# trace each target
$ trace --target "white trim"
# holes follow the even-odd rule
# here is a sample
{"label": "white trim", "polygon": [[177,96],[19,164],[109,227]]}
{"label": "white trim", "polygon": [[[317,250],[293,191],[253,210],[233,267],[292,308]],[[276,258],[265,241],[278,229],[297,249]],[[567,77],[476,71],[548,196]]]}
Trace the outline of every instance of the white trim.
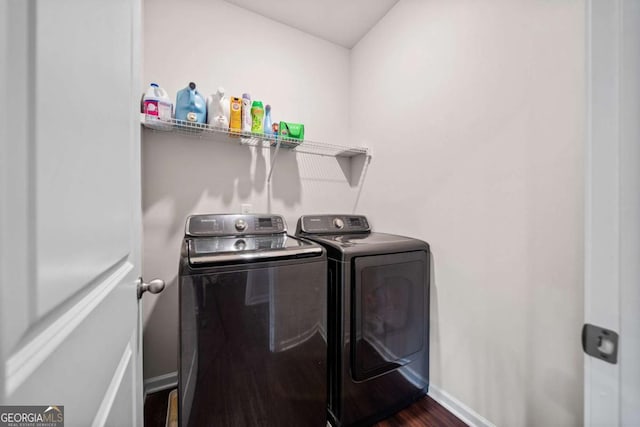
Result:
{"label": "white trim", "polygon": [[[7,220],[9,199],[7,166],[8,160],[7,156],[8,152],[7,148],[9,133],[7,129],[7,106],[4,99],[8,99],[8,90],[7,90],[9,57],[7,48],[8,34],[9,7],[6,2],[0,2],[0,58],[2,61],[0,64],[0,98],[4,100],[0,104],[0,172],[0,206],[0,234],[6,239],[8,224]],[[8,247],[7,243],[0,244],[0,301],[3,301],[3,292],[5,292],[1,284],[6,283],[7,271],[9,265],[6,254]],[[0,327],[0,362],[3,362],[4,356],[3,346],[6,339]],[[4,375],[0,373],[0,403],[4,403],[5,397],[2,392],[4,389]],[[6,317],[0,315],[0,321],[5,321]],[[3,310],[4,304],[0,304],[0,310]]]}
{"label": "white trim", "polygon": [[640,157],[640,123],[638,119],[640,115],[640,23],[640,3],[636,0],[626,0],[622,3],[620,29],[620,129],[621,133],[619,173],[620,184],[620,253],[619,266],[620,288],[619,304],[620,334],[619,362],[620,372],[619,394],[620,426],[640,426],[640,337],[640,270],[640,239]]}
{"label": "white trim", "polygon": [[171,388],[174,388],[178,386],[178,375],[177,371],[176,371],[154,377],[149,378],[144,380],[144,393],[145,399],[148,394],[150,394]]}
{"label": "white trim", "polygon": [[[584,305],[584,322],[593,324],[620,332],[621,261],[621,180],[622,114],[621,97],[624,92],[622,77],[622,7],[625,0],[588,0],[587,5],[586,24],[587,48],[587,108],[585,188],[585,226]],[[620,425],[620,364],[614,365],[584,355],[584,426]]]}
{"label": "white trim", "polygon": [[[590,267],[592,263],[592,250],[591,246],[592,236],[591,224],[593,215],[590,206],[592,202],[592,184],[591,174],[593,169],[592,142],[593,91],[592,76],[593,24],[592,20],[593,12],[593,0],[587,0],[586,9],[586,66],[587,82],[586,125],[585,170],[584,174],[585,186],[584,240],[584,318],[585,322],[591,317],[591,302]],[[591,426],[590,405],[591,387],[591,358],[585,354],[583,368],[583,426]]]}
{"label": "white trim", "polygon": [[130,341],[126,347],[116,370],[97,412],[92,424],[92,427],[98,427],[105,426],[109,415],[116,397],[119,391],[125,374],[130,363],[132,354],[133,354]]}
{"label": "white trim", "polygon": [[[428,395],[434,400],[444,407],[450,412],[467,424],[472,427],[496,427],[495,425],[455,398],[446,392],[430,383]],[[178,383],[178,373],[175,371],[163,375],[150,378],[144,381],[145,399],[147,395],[164,390],[177,387]]]}
{"label": "white trim", "polygon": [[494,424],[443,390],[440,389],[432,384],[430,384],[428,395],[429,396],[461,420],[470,426],[475,427],[496,427]]}
{"label": "white trim", "polygon": [[61,316],[12,354],[5,363],[6,376],[5,391],[6,395],[11,395],[43,362],[49,358],[52,354],[77,327],[81,325],[84,321],[125,278],[135,267],[129,262],[125,262],[107,278]]}

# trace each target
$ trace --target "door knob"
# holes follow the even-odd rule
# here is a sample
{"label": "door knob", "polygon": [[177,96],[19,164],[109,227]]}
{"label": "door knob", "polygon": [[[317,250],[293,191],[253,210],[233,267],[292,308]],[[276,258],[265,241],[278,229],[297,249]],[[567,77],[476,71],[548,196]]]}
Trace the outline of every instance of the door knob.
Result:
{"label": "door knob", "polygon": [[144,293],[148,291],[153,294],[157,294],[163,291],[165,287],[165,281],[161,279],[154,279],[147,283],[143,281],[142,277],[139,277],[137,281],[137,295],[139,300]]}

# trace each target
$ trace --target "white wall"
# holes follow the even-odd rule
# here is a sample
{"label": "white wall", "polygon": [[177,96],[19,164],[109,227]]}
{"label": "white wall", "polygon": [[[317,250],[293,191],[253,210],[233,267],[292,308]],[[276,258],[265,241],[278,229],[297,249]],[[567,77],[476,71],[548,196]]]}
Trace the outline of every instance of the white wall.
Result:
{"label": "white wall", "polygon": [[582,362],[579,334],[583,316],[583,188],[585,53],[584,2],[580,1],[509,0],[457,1],[401,0],[354,48],[351,55],[351,123],[354,142],[372,146],[374,154],[358,210],[369,215],[375,229],[416,236],[432,244],[435,280],[432,286],[432,382],[499,426],[582,425]]}
{"label": "white wall", "polygon": [[[295,222],[302,213],[323,212],[352,212],[355,207],[358,189],[345,178],[350,170],[333,158],[281,152],[270,187],[265,183],[269,165],[269,150],[255,150],[231,144],[152,132],[145,130],[143,134],[143,205],[144,239],[143,266],[145,278],[159,277],[166,280],[168,287],[159,297],[145,296],[145,338],[144,345],[145,379],[176,371],[178,322],[176,283],[179,251],[186,216],[193,213],[240,212],[241,203],[251,202],[254,212],[270,212],[284,214],[291,231],[295,230]],[[246,92],[272,106],[274,119],[305,123],[307,138],[341,144],[348,143],[348,108],[349,51],[343,48],[221,1],[211,0],[193,0],[177,2],[169,0],[146,0],[144,6],[144,82],[158,82],[175,100],[175,93],[193,80],[204,94],[214,93],[218,86],[223,86],[228,94],[239,96]]]}
{"label": "white wall", "polygon": [[432,382],[498,425],[580,425],[582,421],[582,357],[578,339],[582,320],[584,96],[584,1],[502,0],[467,1],[401,0],[351,52],[218,0],[146,0],[144,10],[144,81],[157,81],[173,95],[192,80],[208,95],[222,84],[231,95],[246,92],[273,105],[274,118],[305,122],[309,139],[371,146],[374,156],[357,206],[357,187],[351,187],[336,159],[283,153],[270,188],[265,182],[270,152],[172,135],[143,132],[144,275],[165,278],[169,286],[159,298],[145,295],[145,379],[175,371],[177,347],[177,261],[185,216],[191,213],[239,211],[241,203],[252,202],[255,211],[283,213],[292,229],[300,213],[357,211],[369,215],[376,230],[416,236],[432,244],[435,275],[432,291]]}

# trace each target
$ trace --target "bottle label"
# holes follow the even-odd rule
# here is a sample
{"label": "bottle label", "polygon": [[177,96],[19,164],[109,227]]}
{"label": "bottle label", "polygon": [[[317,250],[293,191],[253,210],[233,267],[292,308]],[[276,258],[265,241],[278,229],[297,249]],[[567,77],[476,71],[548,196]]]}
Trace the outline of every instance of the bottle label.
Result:
{"label": "bottle label", "polygon": [[149,116],[153,116],[158,117],[159,113],[158,108],[158,101],[156,100],[145,100],[144,103],[144,110],[146,115]]}
{"label": "bottle label", "polygon": [[158,118],[161,120],[165,121],[169,121],[171,120],[172,110],[172,106],[173,105],[162,102],[158,103]]}
{"label": "bottle label", "polygon": [[164,121],[171,121],[172,111],[172,104],[156,100],[144,100],[144,111],[147,117],[151,119],[156,119]]}
{"label": "bottle label", "polygon": [[240,100],[236,98],[232,98],[231,102],[230,125],[230,130],[241,130],[242,126],[241,109],[241,104]]}
{"label": "bottle label", "polygon": [[243,100],[243,101],[241,113],[242,117],[242,130],[247,132],[251,132],[252,122],[251,112],[250,109],[251,109],[249,101],[245,100]]}
{"label": "bottle label", "polygon": [[263,124],[264,110],[258,107],[252,107],[251,112],[252,120],[252,124],[251,131],[255,133],[263,133]]}

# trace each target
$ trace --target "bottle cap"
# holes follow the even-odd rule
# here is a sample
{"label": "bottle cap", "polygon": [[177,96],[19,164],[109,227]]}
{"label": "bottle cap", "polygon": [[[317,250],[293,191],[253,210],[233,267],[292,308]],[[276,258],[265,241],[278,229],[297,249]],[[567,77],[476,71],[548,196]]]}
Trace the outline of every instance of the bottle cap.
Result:
{"label": "bottle cap", "polygon": [[189,87],[191,90],[195,90],[196,86],[197,85],[193,82],[191,82],[189,83]]}
{"label": "bottle cap", "polygon": [[156,83],[151,83],[150,86],[152,87],[156,87],[156,88],[160,86]]}
{"label": "bottle cap", "polygon": [[266,112],[269,113],[271,109],[270,103],[269,105],[268,103],[265,107]]}
{"label": "bottle cap", "polygon": [[251,98],[249,93],[243,93],[242,96],[243,99],[246,99],[250,100]]}

